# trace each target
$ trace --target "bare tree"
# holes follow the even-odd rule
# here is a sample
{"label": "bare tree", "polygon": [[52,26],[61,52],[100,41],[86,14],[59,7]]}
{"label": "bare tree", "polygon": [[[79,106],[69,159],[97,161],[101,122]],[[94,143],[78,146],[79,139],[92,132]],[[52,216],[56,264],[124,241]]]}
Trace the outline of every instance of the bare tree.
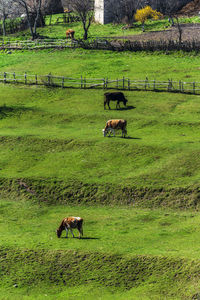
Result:
{"label": "bare tree", "polygon": [[33,40],[34,39],[37,37],[37,26],[39,18],[41,14],[41,6],[42,0],[32,0],[34,1],[28,0],[11,0],[15,3],[18,4],[21,8],[23,12],[25,11],[27,19],[27,21],[30,31]]}
{"label": "bare tree", "polygon": [[124,14],[128,23],[131,24],[134,20],[134,14],[136,13],[137,9],[140,9],[150,4],[148,0],[122,0],[123,6],[123,8]]}
{"label": "bare tree", "polygon": [[83,40],[87,40],[88,36],[88,31],[92,21],[93,17],[93,8],[94,4],[93,0],[68,0],[67,3],[68,7],[69,7],[75,12],[78,14],[81,20],[83,26],[84,32]]}
{"label": "bare tree", "polygon": [[0,19],[2,19],[2,23],[3,33],[4,37],[6,34],[6,20],[8,16],[11,12],[11,6],[12,0],[0,0]]}
{"label": "bare tree", "polygon": [[174,24],[174,16],[177,12],[179,10],[185,5],[193,0],[150,0],[152,8],[155,9],[156,9],[162,13],[163,14],[168,16],[169,17],[169,21],[173,26]]}
{"label": "bare tree", "polygon": [[112,20],[117,23],[124,22],[130,24],[133,22],[134,18],[134,14],[135,14],[137,9],[140,9],[145,6],[147,1],[145,0],[117,0],[119,1],[113,0],[109,0],[107,6],[108,4],[107,9],[109,12],[109,19]]}

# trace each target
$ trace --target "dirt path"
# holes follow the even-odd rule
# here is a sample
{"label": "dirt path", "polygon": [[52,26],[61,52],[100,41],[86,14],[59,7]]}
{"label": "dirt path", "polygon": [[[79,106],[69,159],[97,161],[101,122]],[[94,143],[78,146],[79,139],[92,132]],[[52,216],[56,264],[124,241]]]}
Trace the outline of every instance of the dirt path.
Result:
{"label": "dirt path", "polygon": [[[115,38],[124,39],[128,39],[131,41],[140,41],[159,40],[166,40],[164,41],[171,40],[178,40],[179,36],[179,34],[177,26],[161,31],[156,31],[148,32],[136,35],[129,35],[119,36]],[[192,40],[200,41],[200,24],[183,24],[181,25],[182,31],[182,41],[186,40],[189,41],[194,41]]]}

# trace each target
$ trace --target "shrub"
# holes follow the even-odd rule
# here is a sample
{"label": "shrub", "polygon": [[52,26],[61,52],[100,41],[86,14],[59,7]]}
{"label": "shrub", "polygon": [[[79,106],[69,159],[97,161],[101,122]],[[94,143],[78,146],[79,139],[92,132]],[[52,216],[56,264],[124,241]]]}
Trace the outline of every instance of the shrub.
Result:
{"label": "shrub", "polygon": [[137,10],[135,15],[134,16],[135,20],[141,22],[142,26],[142,30],[144,31],[144,24],[147,19],[151,18],[155,20],[156,20],[162,17],[163,15],[159,12],[155,10],[153,10],[150,6],[146,6],[146,7]]}

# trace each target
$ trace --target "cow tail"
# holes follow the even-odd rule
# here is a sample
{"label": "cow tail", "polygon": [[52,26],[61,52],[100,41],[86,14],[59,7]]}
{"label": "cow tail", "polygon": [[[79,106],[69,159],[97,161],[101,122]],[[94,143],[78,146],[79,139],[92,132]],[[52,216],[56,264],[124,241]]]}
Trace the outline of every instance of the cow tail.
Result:
{"label": "cow tail", "polygon": [[78,222],[78,226],[77,226],[80,233],[83,235],[83,228],[82,227],[83,223],[83,219],[82,219]]}

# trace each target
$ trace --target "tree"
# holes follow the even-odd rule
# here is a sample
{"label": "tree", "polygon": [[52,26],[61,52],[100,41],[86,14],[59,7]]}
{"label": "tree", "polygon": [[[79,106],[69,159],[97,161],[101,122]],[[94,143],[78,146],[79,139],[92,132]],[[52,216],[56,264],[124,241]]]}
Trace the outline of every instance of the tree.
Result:
{"label": "tree", "polygon": [[93,17],[93,7],[94,3],[93,0],[68,0],[67,2],[69,7],[75,12],[78,14],[81,20],[83,26],[84,32],[83,40],[87,40],[88,36],[88,31],[92,21]]}
{"label": "tree", "polygon": [[5,37],[6,33],[6,20],[11,11],[11,6],[12,0],[0,0],[0,18],[2,18],[2,22],[3,34]]}
{"label": "tree", "polygon": [[[164,13],[168,16],[169,24],[170,22],[172,27],[173,26],[177,25],[178,35],[178,41],[180,45],[182,41],[182,35],[183,31],[180,23],[179,22],[178,16],[176,14],[177,10],[182,6],[179,5],[181,5],[180,1],[176,0],[168,0],[164,2],[162,2],[161,8]],[[182,2],[185,3],[190,2],[186,0]],[[176,19],[176,23],[175,25],[174,19]],[[161,0],[156,0],[159,1],[163,1]]]}
{"label": "tree", "polygon": [[119,23],[124,22],[122,23],[132,24],[136,10],[143,7],[144,5],[144,0],[117,0],[119,1],[114,0],[110,0],[106,2],[106,9],[108,13],[109,11],[109,19],[114,22]]}
{"label": "tree", "polygon": [[142,26],[142,29],[144,33],[144,25],[147,19],[151,18],[155,20],[156,20],[163,16],[162,15],[161,13],[157,11],[152,9],[150,6],[146,6],[146,7],[137,10],[135,15],[134,16],[135,20],[141,22]]}
{"label": "tree", "polygon": [[41,6],[42,0],[11,0],[15,3],[21,7],[23,11],[25,11],[27,19],[27,21],[30,31],[33,40],[34,39],[37,37],[37,27],[39,19],[41,16]]}

